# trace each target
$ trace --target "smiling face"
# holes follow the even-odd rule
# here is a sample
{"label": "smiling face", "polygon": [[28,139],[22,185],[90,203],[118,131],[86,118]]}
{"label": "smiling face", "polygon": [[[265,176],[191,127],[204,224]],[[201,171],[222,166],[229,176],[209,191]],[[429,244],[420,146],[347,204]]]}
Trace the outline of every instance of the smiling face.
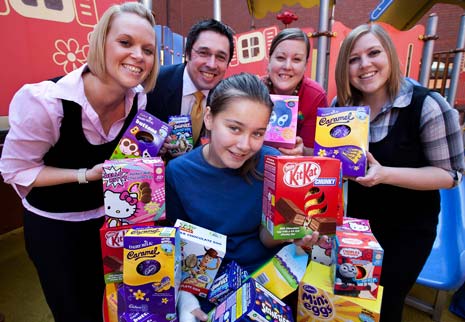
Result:
{"label": "smiling face", "polygon": [[152,70],[154,64],[156,47],[154,30],[148,21],[133,13],[123,13],[114,17],[106,38],[105,49],[105,65],[107,72],[106,82],[114,83],[125,89],[131,88],[140,84],[145,80]]}
{"label": "smiling face", "polygon": [[191,79],[198,90],[210,90],[220,82],[223,78],[227,69],[229,60],[229,41],[227,37],[219,33],[210,30],[201,32],[192,47],[192,50],[187,59],[186,69]]}
{"label": "smiling face", "polygon": [[350,53],[349,62],[349,76],[350,84],[361,92],[363,96],[382,95],[387,95],[387,82],[391,73],[391,69],[389,59],[385,50],[379,40],[371,33],[366,33],[359,38],[355,43]]}
{"label": "smiling face", "polygon": [[274,93],[284,95],[292,95],[294,90],[302,79],[306,68],[307,60],[307,48],[305,42],[302,40],[284,40],[275,49],[270,57],[268,67],[268,73],[273,86]]}
{"label": "smiling face", "polygon": [[228,106],[223,110],[214,116],[208,107],[204,120],[206,128],[210,131],[210,142],[204,149],[204,156],[210,165],[220,168],[227,168],[238,169],[250,158],[261,149],[264,140],[264,136],[270,115],[270,108],[262,103],[257,102],[243,98],[238,98],[230,101]]}

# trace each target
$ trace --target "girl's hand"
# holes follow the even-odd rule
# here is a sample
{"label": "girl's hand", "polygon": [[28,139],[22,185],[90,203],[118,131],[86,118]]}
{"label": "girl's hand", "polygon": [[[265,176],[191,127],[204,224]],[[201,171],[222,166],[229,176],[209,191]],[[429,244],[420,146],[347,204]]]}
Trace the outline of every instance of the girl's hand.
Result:
{"label": "girl's hand", "polygon": [[[319,236],[319,232],[315,231],[310,235],[307,235],[300,239],[294,239],[293,241],[295,245],[300,247],[305,251],[307,252],[311,250],[313,245],[317,243]],[[326,238],[327,240],[327,236],[323,236],[322,238]]]}
{"label": "girl's hand", "polygon": [[192,294],[188,292],[184,291],[179,291],[178,295],[179,295],[177,306],[177,308],[179,315],[179,322],[187,322],[206,321],[208,318],[207,314],[200,309],[200,305],[198,299]]}
{"label": "girl's hand", "polygon": [[285,155],[294,156],[300,156],[304,155],[304,146],[303,141],[301,137],[297,136],[295,146],[292,148],[278,148],[281,153]]}

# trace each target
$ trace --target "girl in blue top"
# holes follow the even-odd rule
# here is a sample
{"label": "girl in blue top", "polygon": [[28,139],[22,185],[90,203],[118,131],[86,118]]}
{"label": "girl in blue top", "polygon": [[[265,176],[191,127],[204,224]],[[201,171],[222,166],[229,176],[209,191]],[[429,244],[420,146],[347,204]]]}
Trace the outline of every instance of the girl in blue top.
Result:
{"label": "girl in blue top", "polygon": [[[251,273],[277,253],[283,244],[284,240],[273,240],[272,236],[261,225],[263,178],[263,163],[264,155],[276,155],[281,154],[275,149],[263,145],[265,133],[273,105],[266,87],[255,75],[242,73],[223,80],[211,91],[204,119],[206,129],[209,133],[209,143],[169,162],[166,171],[166,194],[167,218],[174,223],[178,218],[228,236],[224,265],[233,260]],[[206,320],[206,315],[198,309],[198,303],[179,308],[179,312],[192,312],[199,320]],[[318,233],[298,241],[298,245],[309,247],[316,241]],[[186,295],[193,296],[183,293],[181,299]]]}

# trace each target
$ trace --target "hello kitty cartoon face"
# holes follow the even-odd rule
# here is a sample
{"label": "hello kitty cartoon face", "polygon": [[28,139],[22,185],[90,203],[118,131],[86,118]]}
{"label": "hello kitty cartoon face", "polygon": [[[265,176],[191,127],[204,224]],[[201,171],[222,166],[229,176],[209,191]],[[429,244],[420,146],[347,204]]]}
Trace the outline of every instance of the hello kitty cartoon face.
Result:
{"label": "hello kitty cartoon face", "polygon": [[133,194],[126,191],[120,192],[114,192],[110,190],[106,190],[104,194],[105,202],[105,214],[109,217],[116,219],[116,221],[119,225],[124,224],[124,219],[128,218],[135,214],[137,207],[137,194]]}
{"label": "hello kitty cartoon face", "polygon": [[351,222],[350,221],[349,226],[353,231],[361,232],[365,232],[369,230],[371,228],[361,223]]}

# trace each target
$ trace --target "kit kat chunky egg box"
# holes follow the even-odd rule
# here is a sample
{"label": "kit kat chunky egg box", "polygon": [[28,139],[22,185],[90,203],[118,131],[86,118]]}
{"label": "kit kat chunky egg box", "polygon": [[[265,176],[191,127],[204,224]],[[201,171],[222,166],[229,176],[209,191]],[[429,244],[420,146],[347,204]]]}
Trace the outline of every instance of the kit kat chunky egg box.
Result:
{"label": "kit kat chunky egg box", "polygon": [[144,110],[140,110],[136,115],[123,135],[113,153],[110,159],[116,159],[146,157],[156,157],[167,136],[171,131],[171,126],[163,122],[154,116]]}
{"label": "kit kat chunky egg box", "polygon": [[118,288],[118,313],[120,317],[125,313],[150,313],[156,316],[156,321],[171,321],[176,318],[176,307],[178,292],[181,276],[181,255],[179,231],[174,227],[138,227],[127,231],[124,238],[123,284]]}
{"label": "kit kat chunky egg box", "polygon": [[274,103],[274,107],[272,111],[265,135],[264,144],[275,147],[292,148],[295,146],[298,116],[298,107],[299,101],[298,96],[280,95],[271,94],[270,97]]}
{"label": "kit kat chunky egg box", "polygon": [[338,230],[333,241],[333,256],[332,273],[334,284],[334,294],[348,296],[363,298],[373,300],[377,298],[378,294],[381,275],[383,255],[383,250],[375,238],[373,234],[356,232],[342,231]]}
{"label": "kit kat chunky egg box", "polygon": [[349,321],[368,322],[375,322],[379,321],[383,289],[382,285],[379,287],[378,296],[375,300],[371,300],[337,295],[334,295],[332,281],[330,273],[330,267],[311,261],[299,286],[297,310],[297,322],[320,322],[324,321],[345,322]]}
{"label": "kit kat chunky egg box", "polygon": [[314,155],[319,156],[336,158],[342,161],[343,177],[352,177],[365,176],[367,165],[368,138],[369,132],[370,110],[368,106],[355,106],[351,107],[330,107],[318,108],[317,113],[317,119],[315,135]]}
{"label": "kit kat chunky egg box", "polygon": [[115,160],[108,160],[104,162],[102,177],[103,181],[104,203],[107,226],[112,227],[150,221],[155,221],[165,219],[165,172],[163,160],[157,156],[153,158],[134,158]]}
{"label": "kit kat chunky egg box", "polygon": [[[330,234],[335,232],[335,224],[342,224],[343,208],[341,204],[342,183],[341,162],[337,159],[321,157],[301,156],[265,156],[264,167],[264,185],[262,203],[262,223],[275,239],[284,239],[301,238],[315,231],[319,231],[323,234]],[[321,218],[330,218],[325,220]]]}
{"label": "kit kat chunky egg box", "polygon": [[192,128],[191,119],[190,115],[178,115],[174,116],[169,116],[168,123],[172,128],[170,136],[171,142],[169,142],[177,147],[173,149],[172,148],[171,153],[183,153],[188,152],[193,149],[194,144],[192,134]]}
{"label": "kit kat chunky egg box", "polygon": [[242,286],[229,296],[215,308],[208,313],[208,322],[212,322],[241,321],[245,322],[254,321],[268,321],[293,322],[292,309],[261,285],[254,278],[249,278]]}
{"label": "kit kat chunky egg box", "polygon": [[206,298],[224,257],[226,250],[226,246],[227,236],[178,219],[175,224],[175,227],[178,227],[180,233],[182,254],[182,275],[180,289],[202,297]]}

